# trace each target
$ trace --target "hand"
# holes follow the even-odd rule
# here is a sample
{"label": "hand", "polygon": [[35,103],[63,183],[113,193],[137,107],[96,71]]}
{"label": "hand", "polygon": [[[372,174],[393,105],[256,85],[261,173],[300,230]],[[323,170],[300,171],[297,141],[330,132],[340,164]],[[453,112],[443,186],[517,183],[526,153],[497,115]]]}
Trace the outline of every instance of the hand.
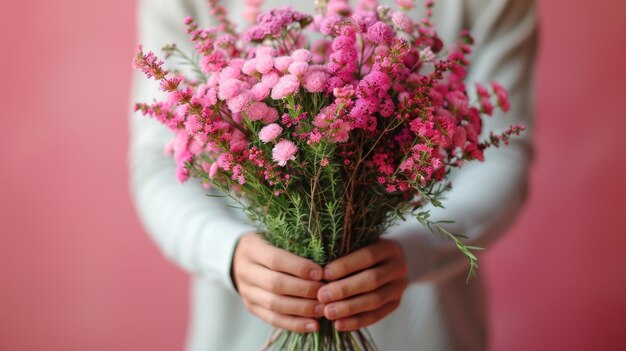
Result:
{"label": "hand", "polygon": [[380,320],[392,312],[399,306],[403,292],[408,286],[408,270],[403,251],[399,244],[394,241],[380,238],[377,242],[338,259],[326,265],[324,272],[324,280],[330,282],[318,291],[318,300],[325,304],[324,313],[327,319],[334,320],[334,328],[340,331],[353,331],[370,325]]}
{"label": "hand", "polygon": [[323,316],[323,305],[316,299],[319,288],[323,285],[320,281],[323,275],[322,267],[311,261],[270,245],[257,234],[250,234],[241,238],[234,252],[232,272],[234,281],[243,300],[245,307],[252,313],[273,326],[301,333],[316,331],[320,327],[315,317]]}

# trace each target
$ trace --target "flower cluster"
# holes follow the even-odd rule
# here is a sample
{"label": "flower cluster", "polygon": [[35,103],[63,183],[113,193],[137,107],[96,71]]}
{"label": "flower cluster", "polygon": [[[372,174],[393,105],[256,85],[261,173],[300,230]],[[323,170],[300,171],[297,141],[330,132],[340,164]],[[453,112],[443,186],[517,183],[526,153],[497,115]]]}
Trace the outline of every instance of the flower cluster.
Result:
{"label": "flower cluster", "polygon": [[[523,131],[524,126],[516,126],[481,141],[484,116],[491,116],[497,107],[508,112],[510,105],[506,90],[496,82],[475,86],[477,102],[471,101],[464,81],[470,61],[472,39],[468,32],[460,33],[459,40],[445,49],[431,21],[433,0],[426,1],[426,18],[414,21],[407,12],[415,6],[411,0],[397,0],[398,10],[378,5],[375,0],[361,1],[355,9],[345,0],[319,1],[318,13],[314,16],[286,7],[258,13],[262,0],[246,0],[246,16],[257,21],[245,33],[236,33],[216,0],[210,2],[212,11],[219,19],[219,27],[201,29],[191,17],[184,22],[199,59],[193,60],[174,45],[165,48],[166,56],[177,56],[188,61],[196,76],[185,76],[168,72],[152,52],[145,53],[141,47],[133,63],[149,77],[158,81],[167,98],[153,103],[137,103],[135,108],[173,130],[176,136],[167,148],[177,162],[177,179],[200,178],[206,186],[216,186],[241,200],[247,213],[266,228],[269,242],[322,263],[352,251],[374,240],[397,218],[409,212],[424,224],[436,226],[420,208],[427,203],[438,205],[447,185],[446,176],[451,169],[469,161],[483,160],[485,148],[508,143],[511,137]],[[466,254],[474,269],[477,260],[457,237],[438,227]],[[319,39],[309,44],[304,29],[318,32]]]}

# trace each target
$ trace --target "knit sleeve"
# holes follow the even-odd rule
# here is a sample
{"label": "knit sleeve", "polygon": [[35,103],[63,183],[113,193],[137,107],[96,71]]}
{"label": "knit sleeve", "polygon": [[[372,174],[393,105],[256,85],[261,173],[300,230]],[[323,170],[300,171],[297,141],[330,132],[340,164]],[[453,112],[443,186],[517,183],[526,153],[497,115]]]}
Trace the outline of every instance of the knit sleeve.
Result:
{"label": "knit sleeve", "polygon": [[[467,14],[469,28],[476,41],[471,67],[467,78],[468,90],[473,90],[473,82],[487,83],[496,80],[509,90],[512,109],[506,114],[496,113],[485,121],[483,133],[504,131],[512,124],[522,124],[528,128],[522,136],[513,138],[510,145],[485,151],[485,161],[468,163],[452,177],[453,189],[448,192],[443,202],[444,208],[429,207],[432,220],[454,220],[453,224],[444,226],[450,231],[468,236],[466,244],[485,248],[508,229],[518,214],[526,197],[529,167],[532,159],[532,134],[533,114],[532,79],[537,39],[537,18],[534,0],[468,0]],[[467,259],[457,250],[452,241],[439,234],[432,233],[423,227],[413,218],[390,228],[388,235],[400,243],[408,260],[410,281],[414,282],[423,281],[441,281],[469,269]]]}
{"label": "knit sleeve", "polygon": [[[136,209],[146,230],[166,256],[190,273],[217,279],[234,292],[230,274],[232,254],[240,235],[255,230],[239,212],[229,207],[225,198],[205,196],[207,192],[195,179],[181,185],[175,178],[175,165],[171,157],[164,155],[164,148],[173,135],[168,129],[154,121],[137,113],[130,113],[130,133],[129,166],[131,191]],[[186,52],[193,50],[184,31],[184,17],[195,14],[205,1],[179,0],[140,0],[138,7],[138,40],[146,51],[151,50],[158,54],[165,44],[175,43]],[[149,102],[161,96],[157,84],[136,73],[133,77],[131,102]]]}

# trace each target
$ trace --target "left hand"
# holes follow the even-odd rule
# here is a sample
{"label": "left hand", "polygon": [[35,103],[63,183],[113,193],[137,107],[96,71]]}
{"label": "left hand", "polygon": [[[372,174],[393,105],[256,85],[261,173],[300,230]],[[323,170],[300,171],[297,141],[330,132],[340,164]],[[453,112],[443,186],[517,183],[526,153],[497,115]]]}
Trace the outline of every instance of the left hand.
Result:
{"label": "left hand", "polygon": [[334,320],[334,328],[340,331],[353,331],[370,325],[382,319],[393,311],[399,306],[402,295],[408,285],[408,269],[405,256],[400,244],[392,240],[380,239],[374,243],[338,259],[326,265],[324,272],[324,279],[329,283],[319,289],[317,297],[319,301],[325,304],[324,314],[327,319]]}

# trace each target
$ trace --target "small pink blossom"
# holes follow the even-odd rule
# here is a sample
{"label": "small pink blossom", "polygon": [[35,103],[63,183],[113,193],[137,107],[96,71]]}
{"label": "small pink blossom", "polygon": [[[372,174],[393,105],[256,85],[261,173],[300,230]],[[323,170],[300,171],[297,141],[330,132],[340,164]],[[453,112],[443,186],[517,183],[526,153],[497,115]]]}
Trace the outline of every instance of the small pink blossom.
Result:
{"label": "small pink blossom", "polygon": [[261,81],[264,85],[271,89],[272,88],[278,83],[280,77],[278,73],[274,71],[270,71],[262,76]]}
{"label": "small pink blossom", "polygon": [[303,62],[307,63],[311,61],[312,57],[312,55],[310,51],[306,49],[299,49],[294,51],[291,55],[294,61],[299,62]]}
{"label": "small pink blossom", "polygon": [[247,111],[247,115],[249,120],[251,121],[255,121],[263,119],[268,112],[269,108],[265,103],[261,102],[253,102],[249,107]]}
{"label": "small pink blossom", "polygon": [[271,107],[269,107],[265,115],[262,120],[263,122],[267,124],[272,123],[278,120],[278,112],[275,108]]}
{"label": "small pink blossom", "polygon": [[237,95],[241,92],[243,86],[242,82],[236,79],[229,79],[219,84],[218,96],[220,100],[226,100],[231,98]]}
{"label": "small pink blossom", "polygon": [[228,107],[231,112],[236,113],[244,111],[250,103],[252,98],[252,93],[251,95],[249,91],[245,90],[238,95],[231,98],[226,101]]}
{"label": "small pink blossom", "polygon": [[306,73],[309,67],[308,63],[300,61],[295,61],[289,66],[288,71],[291,74],[299,77]]}
{"label": "small pink blossom", "polygon": [[413,23],[409,16],[404,12],[399,11],[395,11],[392,16],[392,20],[395,26],[396,26],[401,30],[407,33],[412,33],[413,31]]}
{"label": "small pink blossom", "polygon": [[498,100],[498,104],[500,107],[504,112],[508,112],[510,109],[510,104],[509,97],[507,91],[497,82],[492,80],[491,84],[492,88],[493,88]]}
{"label": "small pink blossom", "polygon": [[326,84],[330,76],[328,73],[321,71],[309,71],[304,75],[303,80],[303,87],[309,92],[314,93],[318,93],[326,91]]}
{"label": "small pink blossom", "polygon": [[281,126],[275,123],[274,123],[267,125],[260,130],[258,134],[260,139],[263,143],[267,143],[273,140],[279,136],[282,133],[283,129]]}
{"label": "small pink blossom", "polygon": [[266,74],[268,73],[273,69],[274,65],[274,60],[271,56],[267,55],[262,55],[264,56],[257,56],[256,60],[255,61],[255,67],[258,72],[262,74]]}
{"label": "small pink blossom", "polygon": [[284,167],[287,163],[287,162],[291,160],[295,160],[295,155],[298,151],[298,147],[292,142],[288,140],[282,139],[275,145],[272,151],[272,159],[280,166]]}
{"label": "small pink blossom", "polygon": [[289,56],[282,56],[275,58],[274,63],[275,68],[279,71],[284,72],[286,71],[293,61],[293,58]]}
{"label": "small pink blossom", "polygon": [[379,21],[372,26],[368,28],[367,32],[367,36],[369,40],[379,45],[384,44],[388,45],[392,43],[394,35],[393,29],[390,26],[383,22]]}
{"label": "small pink blossom", "polygon": [[257,72],[256,69],[256,59],[249,59],[251,60],[247,60],[243,65],[241,69],[243,73],[247,75],[252,76]]}
{"label": "small pink blossom", "polygon": [[271,94],[271,98],[275,100],[279,100],[292,95],[296,93],[300,87],[300,83],[297,77],[293,75],[286,75],[281,77],[277,84],[272,89]]}
{"label": "small pink blossom", "polygon": [[430,47],[425,47],[427,48],[422,49],[419,54],[420,60],[424,62],[425,63],[433,63],[436,58],[435,54],[433,52]]}
{"label": "small pink blossom", "polygon": [[406,10],[410,10],[414,8],[414,1],[416,0],[395,0],[396,5],[402,9]]}
{"label": "small pink blossom", "polygon": [[219,166],[216,161],[216,163],[211,164],[211,165],[209,169],[208,174],[210,179],[214,179],[217,174],[218,168],[219,170]]}
{"label": "small pink blossom", "polygon": [[265,84],[261,82],[256,84],[252,87],[251,92],[253,99],[257,101],[261,101],[265,99],[269,96],[271,88],[269,87]]}

